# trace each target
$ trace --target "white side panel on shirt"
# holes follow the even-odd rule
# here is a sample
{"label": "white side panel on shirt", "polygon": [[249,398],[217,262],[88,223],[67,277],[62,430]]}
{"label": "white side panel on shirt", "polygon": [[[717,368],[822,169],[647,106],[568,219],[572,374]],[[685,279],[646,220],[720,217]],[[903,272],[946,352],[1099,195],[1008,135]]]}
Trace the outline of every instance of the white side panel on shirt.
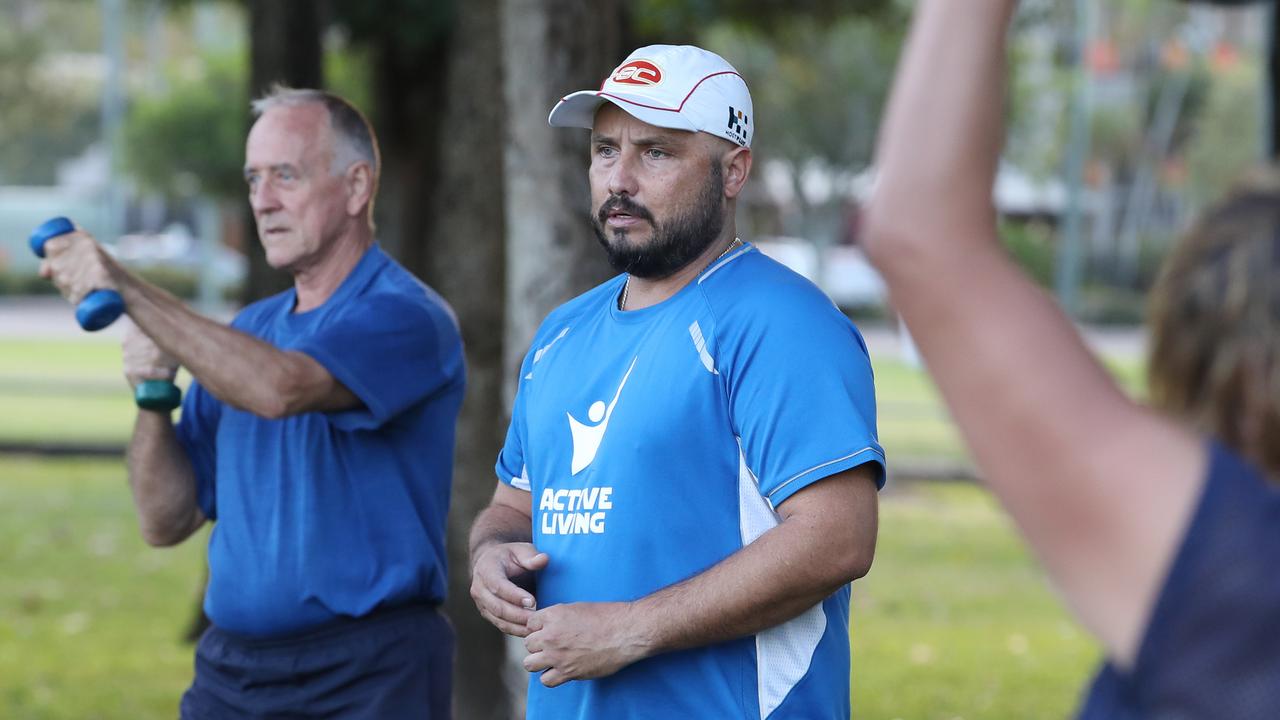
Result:
{"label": "white side panel on shirt", "polygon": [[[756,634],[757,677],[758,697],[761,720],[767,717],[778,708],[789,693],[808,672],[813,656],[826,629],[826,617],[820,602],[792,620]],[[780,522],[772,507],[761,494],[757,481],[740,449],[739,494],[742,545],[748,545]]]}

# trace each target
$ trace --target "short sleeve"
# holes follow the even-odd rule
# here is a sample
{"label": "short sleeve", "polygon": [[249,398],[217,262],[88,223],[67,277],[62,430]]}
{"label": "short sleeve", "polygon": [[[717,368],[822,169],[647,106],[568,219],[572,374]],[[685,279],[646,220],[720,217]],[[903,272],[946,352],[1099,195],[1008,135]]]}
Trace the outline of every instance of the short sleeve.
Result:
{"label": "short sleeve", "polygon": [[206,518],[215,521],[217,516],[216,497],[217,464],[216,445],[217,432],[222,410],[222,403],[206,390],[198,382],[193,380],[183,400],[180,418],[175,428],[176,435],[192,466],[197,486],[197,503]]}
{"label": "short sleeve", "polygon": [[865,344],[853,324],[814,288],[792,286],[793,294],[735,309],[723,326],[717,328],[717,342],[729,347],[730,366],[726,379],[731,417],[749,467],[757,476],[762,494],[776,507],[800,489],[826,477],[868,463],[876,464],[876,483],[882,488],[885,480],[885,457],[877,436],[873,376]]}
{"label": "short sleeve", "polygon": [[452,316],[442,308],[414,298],[388,293],[382,293],[363,298],[328,320],[318,330],[292,348],[310,355],[362,401],[363,407],[329,414],[331,421],[342,430],[376,429],[410,407],[439,391],[464,381],[464,364],[460,335]]}
{"label": "short sleeve", "polygon": [[527,356],[522,364],[521,375],[513,407],[512,418],[507,431],[506,438],[495,467],[495,471],[500,481],[517,489],[531,491],[531,486],[528,475],[525,454],[526,439],[525,402],[531,380],[530,375],[532,366],[531,357]]}

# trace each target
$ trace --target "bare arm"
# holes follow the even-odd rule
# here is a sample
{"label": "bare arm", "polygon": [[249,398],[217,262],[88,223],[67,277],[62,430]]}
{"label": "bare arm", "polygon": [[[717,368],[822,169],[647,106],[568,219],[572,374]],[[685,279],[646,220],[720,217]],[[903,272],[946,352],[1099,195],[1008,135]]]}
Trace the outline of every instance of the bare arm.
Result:
{"label": "bare arm", "polygon": [[279,349],[264,341],[206,318],[192,311],[167,292],[143,282],[116,265],[113,276],[131,317],[160,347],[177,358],[201,384],[224,403],[266,418],[279,418],[307,412],[340,410],[360,406],[360,400],[337,380],[318,362],[304,353]]}
{"label": "bare arm", "polygon": [[756,633],[796,617],[870,569],[877,535],[877,493],[872,466],[864,465],[819,481],[796,493],[778,508],[781,522],[749,545],[702,573],[631,603],[581,603],[543,608],[530,619],[525,669],[543,672],[542,682],[551,687],[569,680],[604,676],[646,657],[675,650],[711,644]]}
{"label": "bare arm", "polygon": [[498,483],[491,505],[478,515],[472,527],[469,546],[472,569],[471,595],[481,615],[505,633],[521,637],[528,635],[527,622],[536,607],[533,573],[547,566],[548,555],[538,552],[532,544],[532,506],[530,493]]}
{"label": "bare arm", "polygon": [[1089,353],[1063,312],[1018,270],[999,246],[991,194],[1002,134],[1005,33],[1015,4],[1012,0],[922,1],[899,69],[878,148],[879,181],[868,211],[868,247],[991,489],[1000,497],[1083,622],[1101,639],[1111,657],[1124,667],[1133,660],[1151,608],[1203,480],[1206,455],[1196,438],[1128,401]]}
{"label": "bare arm", "polygon": [[[144,540],[154,546],[169,546],[183,541],[204,523],[206,518],[198,506],[196,483],[192,465],[176,435],[169,414],[139,409],[126,457],[130,487]],[[134,388],[147,379],[173,381],[178,369],[177,361],[162,351],[138,328],[130,323],[123,340],[123,359],[126,378]]]}
{"label": "bare arm", "polygon": [[268,343],[194,313],[172,295],[137,278],[105,254],[92,238],[81,231],[53,239],[47,244],[42,273],[51,278],[68,299],[76,303],[93,287],[114,287],[124,299],[129,316],[161,349],[173,356],[215,396],[230,406],[270,419],[308,412],[339,410],[360,406],[360,400],[328,372],[320,363],[302,352],[281,350]]}
{"label": "bare arm", "polygon": [[191,464],[177,438],[169,416],[158,412],[139,410],[127,454],[129,483],[138,516],[142,536],[147,543],[154,546],[168,546],[180,543],[202,526],[206,520],[197,503],[195,479]]}

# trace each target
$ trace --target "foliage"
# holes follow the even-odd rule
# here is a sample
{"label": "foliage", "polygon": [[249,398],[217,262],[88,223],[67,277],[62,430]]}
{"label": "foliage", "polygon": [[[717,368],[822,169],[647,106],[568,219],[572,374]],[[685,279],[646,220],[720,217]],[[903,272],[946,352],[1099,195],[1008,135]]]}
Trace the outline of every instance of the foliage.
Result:
{"label": "foliage", "polygon": [[83,10],[76,10],[73,3],[52,2],[37,6],[33,3],[22,2],[0,6],[0,184],[48,185],[55,183],[57,162],[77,156],[98,137],[99,119],[96,89],[77,79],[71,71],[70,56],[54,57],[50,49],[67,49],[68,35],[79,37],[84,29]]}
{"label": "foliage", "polygon": [[742,24],[723,23],[710,28],[703,39],[709,48],[727,56],[747,79],[752,91],[756,126],[755,147],[760,155],[784,159],[796,167],[815,159],[833,168],[863,167],[868,164],[901,39],[902,26],[863,16],[844,16],[828,24],[810,16],[795,16],[765,32]]}
{"label": "foliage", "polygon": [[1243,65],[1217,75],[1209,90],[1203,114],[1196,120],[1194,136],[1188,141],[1187,159],[1192,202],[1197,207],[1203,207],[1225,194],[1244,171],[1259,161],[1262,155],[1258,89],[1260,85],[1259,72],[1254,66]]}
{"label": "foliage", "polygon": [[167,92],[138,98],[131,111],[124,130],[125,167],[144,188],[165,196],[181,198],[201,193],[220,198],[240,198],[244,193],[242,170],[244,140],[248,111],[246,68],[240,56],[207,59],[194,65],[195,72],[171,72]]}
{"label": "foliage", "polygon": [[457,0],[384,0],[380,2],[353,2],[331,3],[328,8],[334,13],[334,21],[348,31],[354,44],[385,45],[407,55],[425,55],[447,38],[453,26]]}
{"label": "foliage", "polygon": [[1036,282],[1045,288],[1051,288],[1054,280],[1055,250],[1053,229],[1040,223],[1014,222],[1005,221],[1000,228],[1000,235],[1008,252]]}
{"label": "foliage", "polygon": [[799,17],[806,17],[821,25],[826,25],[855,16],[882,16],[902,9],[894,0],[857,0],[853,2],[834,0],[794,0],[785,3],[774,0],[639,0],[631,5],[631,20],[635,34],[649,42],[686,42],[698,39],[688,35],[715,24],[728,23],[746,31],[769,35]]}

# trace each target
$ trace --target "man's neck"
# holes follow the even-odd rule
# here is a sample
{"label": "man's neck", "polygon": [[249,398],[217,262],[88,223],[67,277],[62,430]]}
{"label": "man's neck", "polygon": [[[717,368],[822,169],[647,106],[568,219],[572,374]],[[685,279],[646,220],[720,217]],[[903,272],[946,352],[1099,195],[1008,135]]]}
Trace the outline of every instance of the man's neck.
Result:
{"label": "man's neck", "polygon": [[352,271],[373,243],[372,231],[361,225],[347,233],[332,245],[328,254],[322,260],[294,272],[294,283],[297,299],[294,311],[300,313],[315,309],[328,300]]}
{"label": "man's neck", "polygon": [[672,297],[692,281],[723,254],[736,240],[736,230],[734,222],[727,222],[719,236],[698,257],[667,277],[646,279],[629,275],[627,282],[625,310],[638,310],[658,304]]}

